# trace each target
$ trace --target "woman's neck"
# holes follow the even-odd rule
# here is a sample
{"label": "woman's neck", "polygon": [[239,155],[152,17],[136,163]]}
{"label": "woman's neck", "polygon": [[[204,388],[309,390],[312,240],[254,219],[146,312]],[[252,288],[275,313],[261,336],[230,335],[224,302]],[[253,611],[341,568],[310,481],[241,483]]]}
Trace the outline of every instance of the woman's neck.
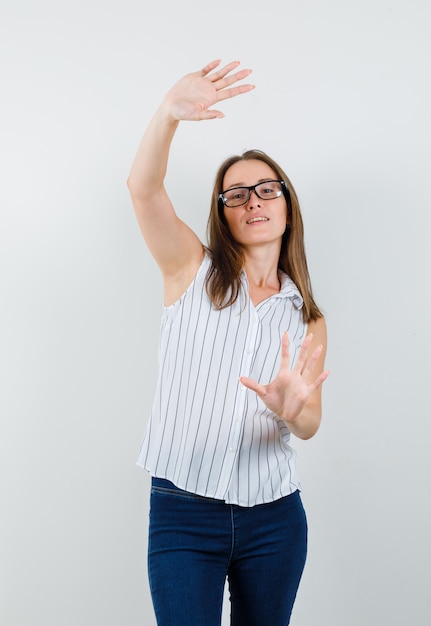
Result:
{"label": "woman's neck", "polygon": [[244,268],[247,278],[250,287],[265,289],[265,288],[279,291],[280,287],[278,272],[279,251],[274,252],[266,250],[258,250],[254,249],[252,252],[246,251],[245,256]]}

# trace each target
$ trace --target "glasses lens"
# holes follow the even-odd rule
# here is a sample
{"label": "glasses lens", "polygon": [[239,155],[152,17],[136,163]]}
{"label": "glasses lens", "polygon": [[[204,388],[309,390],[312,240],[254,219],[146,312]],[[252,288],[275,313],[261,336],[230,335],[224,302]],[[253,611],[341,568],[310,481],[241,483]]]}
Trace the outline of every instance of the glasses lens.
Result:
{"label": "glasses lens", "polygon": [[238,187],[224,192],[223,195],[225,205],[229,207],[235,207],[244,204],[248,201],[249,195],[249,189],[246,187]]}
{"label": "glasses lens", "polygon": [[282,192],[282,187],[280,181],[267,181],[257,185],[255,188],[256,193],[260,199],[273,199],[281,196]]}

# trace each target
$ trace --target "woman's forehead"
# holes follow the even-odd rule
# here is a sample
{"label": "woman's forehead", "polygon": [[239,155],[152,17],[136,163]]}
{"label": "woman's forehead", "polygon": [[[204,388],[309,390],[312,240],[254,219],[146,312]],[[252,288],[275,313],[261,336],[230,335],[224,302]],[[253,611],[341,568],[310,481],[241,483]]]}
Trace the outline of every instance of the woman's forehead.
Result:
{"label": "woman's forehead", "polygon": [[262,180],[266,180],[275,176],[275,173],[271,167],[266,163],[256,159],[251,160],[242,160],[235,163],[226,171],[224,178],[224,186],[243,185],[252,185]]}

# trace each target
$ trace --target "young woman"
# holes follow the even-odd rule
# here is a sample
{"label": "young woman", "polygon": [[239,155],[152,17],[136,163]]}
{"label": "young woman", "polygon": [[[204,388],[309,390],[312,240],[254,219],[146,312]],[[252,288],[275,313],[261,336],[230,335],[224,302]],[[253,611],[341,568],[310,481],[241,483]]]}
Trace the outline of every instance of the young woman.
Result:
{"label": "young woman", "polygon": [[257,150],[228,158],[218,170],[212,196],[207,248],[176,214],[164,186],[171,143],[180,120],[207,120],[223,116],[213,105],[252,90],[253,84],[236,84],[250,75],[250,70],[239,70],[235,61],[218,70],[219,61],[211,62],[200,71],[186,75],[167,93],[144,134],[127,182],[142,234],[161,271],[164,285],[164,312],[161,326],[159,376],[153,407],[138,461],[152,475],[148,564],[150,587],[159,626],[220,626],[225,580],[229,583],[232,626],[287,626],[306,559],[307,527],[290,435],[308,439],[316,433],[321,419],[321,385],[330,372],[324,370],[326,331],[324,319],[312,296],[304,248],[302,219],[295,190],[284,172],[269,156]]}

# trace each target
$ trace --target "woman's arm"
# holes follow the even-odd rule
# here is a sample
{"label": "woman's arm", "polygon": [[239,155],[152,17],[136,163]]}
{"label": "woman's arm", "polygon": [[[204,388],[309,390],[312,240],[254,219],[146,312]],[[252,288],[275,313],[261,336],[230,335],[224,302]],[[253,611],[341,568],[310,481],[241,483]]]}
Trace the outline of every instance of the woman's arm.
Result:
{"label": "woman's arm", "polygon": [[324,371],[324,364],[326,352],[326,324],[323,317],[308,325],[308,334],[302,345],[298,359],[293,369],[290,369],[290,360],[289,339],[286,332],[282,338],[280,370],[276,378],[269,385],[262,385],[251,379],[244,377],[240,379],[243,384],[257,393],[269,409],[285,421],[293,434],[302,439],[309,439],[316,433],[320,425],[321,417],[321,386],[329,375],[329,370]]}
{"label": "woman's arm", "polygon": [[140,144],[127,182],[140,228],[151,253],[162,271],[165,283],[165,299],[174,301],[181,294],[191,281],[202,259],[203,247],[195,233],[177,216],[164,186],[171,144],[180,120],[200,121],[224,116],[221,112],[210,107],[223,100],[250,91],[254,86],[247,84],[231,87],[234,83],[245,78],[250,74],[250,70],[244,69],[229,75],[238,65],[238,61],[230,63],[218,71],[212,71],[219,65],[220,61],[213,61],[199,71],[187,75],[177,82],[166,95],[149,124]]}

